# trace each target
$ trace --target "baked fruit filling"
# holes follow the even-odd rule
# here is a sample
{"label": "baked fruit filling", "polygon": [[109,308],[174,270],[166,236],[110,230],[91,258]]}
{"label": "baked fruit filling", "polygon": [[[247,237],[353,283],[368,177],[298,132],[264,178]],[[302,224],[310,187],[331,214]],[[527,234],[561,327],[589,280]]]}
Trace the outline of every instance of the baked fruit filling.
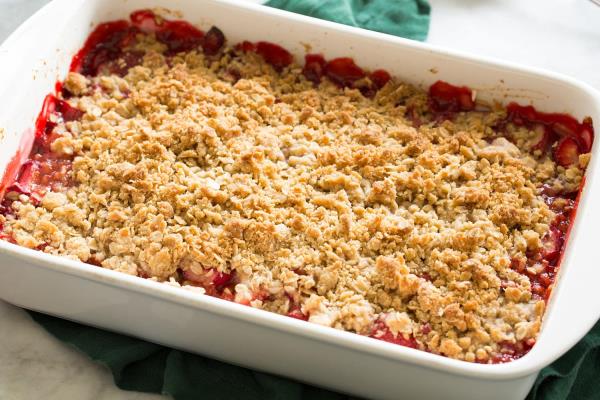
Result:
{"label": "baked fruit filling", "polygon": [[308,54],[302,63],[281,47],[268,42],[230,44],[216,26],[204,33],[185,21],[166,19],[149,10],[134,12],[129,19],[99,25],[73,60],[68,76],[46,100],[36,124],[34,148],[14,180],[7,174],[4,198],[0,207],[1,237],[16,244],[296,318],[457,359],[483,363],[507,362],[521,357],[535,344],[547,300],[553,286],[589,158],[594,134],[591,120],[538,112],[532,106],[482,104],[471,89],[437,81],[427,92],[392,77],[384,70],[365,71],[350,58],[327,59],[317,54]]}

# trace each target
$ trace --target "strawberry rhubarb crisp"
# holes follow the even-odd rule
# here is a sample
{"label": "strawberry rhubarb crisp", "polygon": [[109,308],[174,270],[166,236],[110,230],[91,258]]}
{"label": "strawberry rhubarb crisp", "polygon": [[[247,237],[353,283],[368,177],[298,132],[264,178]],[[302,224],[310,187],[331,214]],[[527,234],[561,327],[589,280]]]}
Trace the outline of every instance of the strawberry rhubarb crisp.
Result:
{"label": "strawberry rhubarb crisp", "polygon": [[269,42],[229,44],[217,27],[204,32],[185,22],[164,19],[150,11],[138,11],[129,20],[100,24],[74,59],[69,75],[46,100],[37,122],[33,150],[14,181],[8,182],[1,208],[2,237],[16,244],[128,274],[187,288],[249,306],[466,361],[486,363],[505,362],[521,357],[534,345],[557,270],[594,137],[591,119],[578,121],[568,115],[542,113],[529,106],[480,104],[471,90],[438,81],[426,92],[393,78],[383,70],[365,71],[348,58],[327,59],[311,53],[301,62],[284,49]]}

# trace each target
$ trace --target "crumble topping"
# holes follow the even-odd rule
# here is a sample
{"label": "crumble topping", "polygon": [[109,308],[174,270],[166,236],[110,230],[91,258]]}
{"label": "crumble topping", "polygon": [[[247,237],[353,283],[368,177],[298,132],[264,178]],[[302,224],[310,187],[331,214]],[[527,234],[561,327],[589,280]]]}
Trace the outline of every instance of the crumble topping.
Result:
{"label": "crumble topping", "polygon": [[[112,73],[90,78],[71,71],[63,85],[72,94],[67,103],[84,113],[80,120],[56,122],[61,135],[51,143],[51,152],[73,157],[70,188],[48,191],[38,203],[22,193],[8,192],[16,216],[0,216],[5,231],[20,245],[204,293],[201,283],[205,275],[233,277],[235,284],[220,297],[281,314],[301,312],[310,322],[381,338],[384,325],[394,337],[414,341],[415,347],[461,360],[487,362],[506,344],[536,339],[546,303],[533,294],[531,280],[513,267],[544,246],[543,239],[556,215],[539,194],[543,184],[560,193],[578,190],[590,154],[579,155],[579,164],[566,168],[557,164],[548,153],[530,152],[536,132],[522,126],[508,126],[512,141],[498,135],[493,127],[506,116],[504,111],[458,113],[453,121],[434,122],[429,115],[426,92],[392,79],[370,99],[356,89],[340,88],[327,79],[316,86],[304,77],[296,63],[277,71],[255,53],[229,48],[212,58],[194,50],[167,57],[165,45],[148,34],[139,35],[134,50],[143,53],[143,64],[130,68],[124,77]],[[415,113],[426,123],[416,126],[409,113]]]}

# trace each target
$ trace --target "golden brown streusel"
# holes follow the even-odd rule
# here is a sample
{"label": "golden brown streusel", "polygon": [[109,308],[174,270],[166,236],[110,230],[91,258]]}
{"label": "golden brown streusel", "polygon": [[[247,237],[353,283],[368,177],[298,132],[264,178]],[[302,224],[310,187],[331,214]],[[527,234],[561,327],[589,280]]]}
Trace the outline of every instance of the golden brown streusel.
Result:
{"label": "golden brown streusel", "polygon": [[513,132],[517,145],[494,135],[491,128],[503,113],[461,112],[453,122],[431,123],[415,128],[406,115],[407,107],[424,113],[426,94],[402,82],[390,82],[372,99],[364,98],[358,90],[342,89],[325,80],[317,88],[303,77],[297,64],[277,72],[255,54],[226,50],[221,57],[208,59],[194,51],[177,56],[167,64],[163,46],[148,35],[135,46],[146,53],[143,65],[131,68],[124,78],[114,75],[89,78],[70,72],[63,86],[75,95],[68,102],[85,113],[81,120],[64,123],[64,135],[52,143],[53,152],[74,156],[72,178],[77,184],[62,193],[48,192],[37,207],[23,196],[13,204],[18,218],[8,218],[4,229],[21,245],[87,262],[93,260],[110,269],[180,285],[182,271],[200,275],[207,268],[236,273],[235,301],[286,315],[297,304],[311,322],[369,335],[377,321],[384,321],[393,334],[416,339],[418,347],[458,359],[485,360],[498,351],[500,345],[537,337],[545,302],[533,299],[529,279],[510,268],[512,259],[525,259],[526,252],[538,250],[554,216],[537,192],[543,183],[573,190],[580,185],[582,170],[557,166],[547,155],[531,155],[526,148],[531,133],[524,128]]}

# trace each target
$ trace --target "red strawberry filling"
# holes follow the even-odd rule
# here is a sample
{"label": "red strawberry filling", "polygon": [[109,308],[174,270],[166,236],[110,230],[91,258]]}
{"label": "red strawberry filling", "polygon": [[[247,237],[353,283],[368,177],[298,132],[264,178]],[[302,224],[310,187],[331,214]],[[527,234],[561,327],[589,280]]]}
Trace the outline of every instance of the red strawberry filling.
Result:
{"label": "red strawberry filling", "polygon": [[513,361],[520,358],[529,352],[535,343],[535,340],[531,339],[526,341],[520,341],[515,343],[505,342],[500,342],[500,352],[492,357],[492,362],[497,364],[498,363],[504,363],[508,362]]}
{"label": "red strawberry filling", "polygon": [[167,54],[175,54],[195,49],[203,44],[204,33],[186,21],[178,20],[166,20],[158,17],[150,10],[142,10],[131,13],[130,20],[134,27],[145,33],[155,33],[157,40],[167,46],[168,50]]}
{"label": "red strawberry filling", "polygon": [[230,273],[221,272],[214,268],[204,269],[201,273],[196,273],[190,270],[183,271],[183,279],[193,285],[201,287],[205,289],[207,294],[213,296],[220,297],[226,289],[232,289],[231,286],[235,286],[235,270]]}
{"label": "red strawberry filling", "polygon": [[373,338],[391,343],[401,345],[407,347],[414,348],[418,348],[418,344],[412,335],[407,338],[401,333],[394,334],[385,323],[384,321],[378,319],[375,323],[369,336]]}
{"label": "red strawberry filling", "polygon": [[544,152],[549,146],[554,146],[553,156],[556,162],[563,167],[568,167],[577,163],[579,155],[590,152],[593,144],[593,127],[589,118],[580,123],[570,115],[557,113],[545,113],[537,111],[533,106],[522,106],[515,103],[510,103],[507,107],[507,111],[508,115],[507,120],[518,126],[525,126],[537,132],[543,125],[545,134],[535,146],[534,144],[533,150],[539,149]]}

